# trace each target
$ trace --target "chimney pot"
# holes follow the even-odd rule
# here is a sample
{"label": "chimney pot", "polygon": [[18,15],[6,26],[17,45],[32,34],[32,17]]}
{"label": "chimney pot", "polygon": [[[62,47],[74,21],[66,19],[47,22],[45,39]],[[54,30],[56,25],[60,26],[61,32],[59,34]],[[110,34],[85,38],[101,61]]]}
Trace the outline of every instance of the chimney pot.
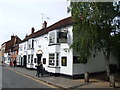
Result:
{"label": "chimney pot", "polygon": [[33,26],[31,29],[31,34],[33,34],[35,30]]}
{"label": "chimney pot", "polygon": [[42,27],[42,28],[46,28],[47,26],[47,22],[45,20]]}

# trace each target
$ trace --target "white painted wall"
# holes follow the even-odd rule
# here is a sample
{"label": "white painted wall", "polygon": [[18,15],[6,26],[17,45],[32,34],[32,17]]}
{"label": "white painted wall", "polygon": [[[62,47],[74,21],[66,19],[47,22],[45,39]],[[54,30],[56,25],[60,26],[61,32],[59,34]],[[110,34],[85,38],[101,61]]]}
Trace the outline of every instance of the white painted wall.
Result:
{"label": "white painted wall", "polygon": [[[72,26],[69,26],[65,28],[69,29],[68,30],[67,43],[66,44],[62,43],[60,45],[60,73],[63,74],[69,75],[73,75],[73,51],[74,50],[70,49],[70,45],[72,44],[73,36],[72,30]],[[61,57],[63,57],[66,56],[67,58],[67,66],[62,66],[61,61]],[[66,50],[67,48],[67,52]]]}
{"label": "white painted wall", "polygon": [[[37,58],[36,54],[39,53],[43,54],[42,55],[41,60],[42,62],[43,58],[46,58],[46,64],[43,64],[43,66],[47,71],[48,61],[48,34],[46,34],[39,37],[37,37],[33,40],[35,40],[34,43],[35,48],[34,49],[34,58]],[[43,53],[39,52],[38,51],[38,50],[42,50]],[[35,67],[36,69],[35,65],[37,65],[37,63],[34,63],[34,69]]]}
{"label": "white painted wall", "polygon": [[82,74],[86,72],[90,72],[91,73],[105,71],[106,70],[105,67],[105,60],[103,54],[99,52],[98,55],[97,54],[94,58],[92,54],[90,58],[89,58],[87,63],[85,64],[81,64],[77,63],[79,64],[74,64],[74,66],[73,70],[74,68],[73,73],[76,74]]}
{"label": "white painted wall", "polygon": [[9,64],[10,62],[8,58],[9,58],[9,57],[8,53],[4,53],[4,59],[6,64]]}
{"label": "white painted wall", "polygon": [[24,61],[23,58],[24,55],[27,55],[28,50],[27,52],[27,41],[24,42],[20,43],[19,46],[18,54],[17,65],[21,65],[21,57],[22,59],[22,66]]}
{"label": "white painted wall", "polygon": [[[61,74],[72,75],[73,73],[73,58],[72,49],[70,49],[69,48],[71,48],[67,45],[69,44],[61,44],[60,55],[60,72]],[[61,61],[61,57],[63,57],[66,56],[67,58],[67,66],[62,66]],[[64,49],[67,48],[70,50],[67,51],[66,53]]]}

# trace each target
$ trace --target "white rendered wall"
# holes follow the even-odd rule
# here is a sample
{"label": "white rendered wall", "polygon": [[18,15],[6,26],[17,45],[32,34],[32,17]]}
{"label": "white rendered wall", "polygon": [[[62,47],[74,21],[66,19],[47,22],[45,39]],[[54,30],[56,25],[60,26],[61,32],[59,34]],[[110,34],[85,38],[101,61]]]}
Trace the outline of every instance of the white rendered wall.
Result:
{"label": "white rendered wall", "polygon": [[[70,47],[72,43],[73,35],[72,30],[72,26],[68,26],[67,29],[68,27],[68,35],[67,42],[69,43],[63,44],[63,42],[60,46],[60,73],[63,74],[69,75],[73,75],[73,51],[74,50],[70,49]],[[67,58],[67,66],[62,66],[61,61],[61,57],[63,57],[66,56]],[[66,53],[65,50],[65,49],[68,49]]]}
{"label": "white rendered wall", "polygon": [[[47,69],[48,63],[48,37],[46,33],[45,35],[43,35],[39,37],[34,38],[35,42],[34,40],[34,54],[33,58],[37,58],[36,54],[40,53],[41,55],[42,53],[41,61],[43,61],[43,58],[46,58],[46,64],[43,64],[43,66],[46,70]],[[42,50],[43,53],[39,52],[38,51],[38,50]],[[36,64],[37,66],[37,63],[34,63],[34,69]]]}
{"label": "white rendered wall", "polygon": [[85,64],[74,64],[74,68],[73,73],[76,74],[82,74],[86,72],[90,72],[91,73],[105,71],[106,70],[105,67],[105,60],[103,54],[99,52],[98,55],[97,54],[94,58],[92,54],[90,58],[89,58],[87,63]]}
{"label": "white rendered wall", "polygon": [[[23,58],[23,56],[26,55],[27,57],[27,41],[24,42],[20,43],[19,45],[18,56],[17,65],[20,65],[21,63],[21,57],[22,59],[22,66],[24,61]],[[26,48],[24,48],[25,46],[26,44]],[[20,50],[21,47],[22,50]]]}
{"label": "white rendered wall", "polygon": [[68,49],[70,50],[66,52],[65,53],[64,48],[71,48],[66,44],[61,44],[60,54],[61,52],[60,57],[66,57],[67,57],[67,66],[62,66],[61,62],[61,58],[60,59],[60,72],[61,74],[72,75],[73,73],[73,60],[72,49]]}

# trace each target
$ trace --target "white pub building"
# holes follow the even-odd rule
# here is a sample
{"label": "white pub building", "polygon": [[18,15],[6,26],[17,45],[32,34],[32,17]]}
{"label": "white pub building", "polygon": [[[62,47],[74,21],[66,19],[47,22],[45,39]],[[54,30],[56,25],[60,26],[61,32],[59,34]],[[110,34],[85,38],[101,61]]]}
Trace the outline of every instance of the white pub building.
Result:
{"label": "white pub building", "polygon": [[[70,76],[74,78],[75,78],[81,75],[79,74],[84,74],[85,72],[94,73],[98,72],[102,72],[106,70],[105,65],[105,60],[103,54],[99,52],[100,53],[97,53],[96,57],[95,57],[91,55],[91,56],[86,64],[84,64],[80,63],[77,59],[77,54],[75,54],[74,50],[71,48],[70,47],[73,41],[73,34],[72,30],[73,28],[72,23],[73,25],[72,17],[68,17],[68,18],[63,19],[48,27],[46,22],[44,22],[43,27],[44,28],[36,32],[34,32],[34,28],[31,29],[31,34],[24,39],[19,45],[19,54],[18,52],[19,58],[16,64],[23,66],[27,68],[32,68],[36,69],[35,65],[37,65],[41,60],[43,64],[43,66],[47,72],[53,73],[56,74],[60,74]],[[118,60],[111,56],[110,63],[116,65],[118,69]],[[94,52],[93,53],[94,55]]]}

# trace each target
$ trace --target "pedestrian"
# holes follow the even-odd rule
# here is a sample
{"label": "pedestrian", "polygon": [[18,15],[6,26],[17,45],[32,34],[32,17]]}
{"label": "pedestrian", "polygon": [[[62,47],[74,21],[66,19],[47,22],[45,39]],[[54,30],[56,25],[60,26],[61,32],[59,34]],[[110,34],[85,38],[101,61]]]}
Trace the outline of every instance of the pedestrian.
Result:
{"label": "pedestrian", "polygon": [[16,60],[13,61],[14,67],[16,67]]}
{"label": "pedestrian", "polygon": [[40,72],[42,77],[43,77],[43,66],[41,62],[36,66],[37,70],[36,76],[40,77]]}
{"label": "pedestrian", "polygon": [[37,75],[39,78],[40,69],[40,64],[39,64],[35,66],[37,69],[36,77]]}
{"label": "pedestrian", "polygon": [[43,76],[43,65],[41,61],[40,63],[40,71],[42,78]]}
{"label": "pedestrian", "polygon": [[10,67],[12,67],[12,61],[10,59]]}

